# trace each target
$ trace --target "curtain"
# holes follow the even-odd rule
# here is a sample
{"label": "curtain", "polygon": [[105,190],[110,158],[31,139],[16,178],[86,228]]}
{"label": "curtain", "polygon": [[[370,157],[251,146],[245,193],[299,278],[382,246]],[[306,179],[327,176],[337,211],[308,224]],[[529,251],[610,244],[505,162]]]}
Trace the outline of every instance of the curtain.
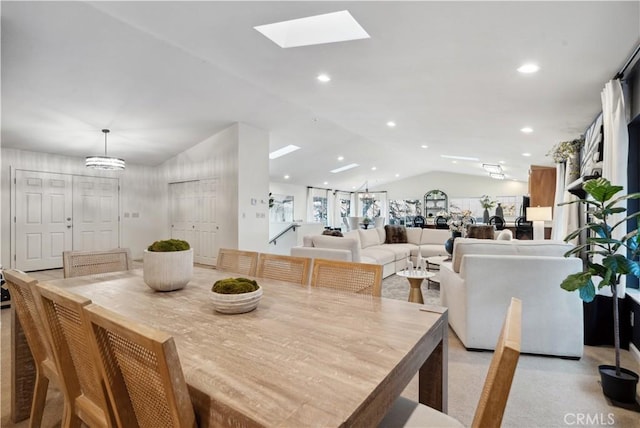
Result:
{"label": "curtain", "polygon": [[[576,230],[579,226],[579,213],[580,208],[577,204],[560,206],[558,204],[579,199],[576,196],[565,190],[566,184],[566,175],[567,163],[556,163],[556,186],[554,206],[553,217],[553,223],[551,240],[564,240],[570,231]],[[571,241],[574,245],[578,243],[578,237]]]}
{"label": "curtain", "polygon": [[[601,95],[603,110],[603,138],[604,142],[603,159],[603,171],[602,176],[615,185],[620,185],[624,187],[624,192],[628,192],[627,180],[628,144],[628,131],[624,100],[623,89],[619,78],[608,82],[603,90]],[[618,297],[624,298],[626,290],[626,279],[623,275],[618,290]],[[626,228],[620,228],[614,232],[614,238],[619,239],[626,234]],[[612,215],[612,223],[616,223],[625,217],[626,213]],[[626,208],[626,202],[619,204],[619,206]]]}

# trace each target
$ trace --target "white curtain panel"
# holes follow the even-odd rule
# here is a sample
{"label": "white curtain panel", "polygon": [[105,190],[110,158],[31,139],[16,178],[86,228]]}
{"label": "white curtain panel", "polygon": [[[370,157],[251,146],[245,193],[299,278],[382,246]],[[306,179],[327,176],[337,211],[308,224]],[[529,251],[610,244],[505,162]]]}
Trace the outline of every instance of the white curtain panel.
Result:
{"label": "white curtain panel", "polygon": [[[609,180],[612,184],[624,186],[624,192],[628,192],[627,179],[628,147],[629,143],[628,138],[627,117],[626,119],[623,89],[619,78],[607,83],[601,95],[603,110],[603,137],[604,141],[603,162],[603,177]],[[618,290],[618,296],[624,299],[626,288],[624,275]],[[626,233],[625,228],[620,228],[614,233],[614,238],[621,239]],[[622,220],[627,213],[621,213],[612,216],[612,224]],[[619,205],[626,208],[626,201]]]}
{"label": "white curtain panel", "polygon": [[[558,204],[571,201],[578,198],[565,190],[566,182],[566,174],[567,163],[556,163],[557,174],[553,217],[553,223],[551,240],[563,240],[567,236],[569,232],[579,228],[579,208],[577,204],[560,206]],[[577,238],[570,242],[577,244]]]}

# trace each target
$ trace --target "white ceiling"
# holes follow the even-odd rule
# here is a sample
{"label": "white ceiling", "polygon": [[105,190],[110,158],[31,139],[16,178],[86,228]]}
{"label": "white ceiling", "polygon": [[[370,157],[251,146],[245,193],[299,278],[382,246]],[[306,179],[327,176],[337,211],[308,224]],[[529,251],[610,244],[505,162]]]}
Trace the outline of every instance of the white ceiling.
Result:
{"label": "white ceiling", "polygon": [[[546,154],[555,142],[578,137],[600,110],[600,90],[619,70],[640,39],[640,2],[398,2],[49,2],[2,2],[2,146],[81,157],[102,152],[104,139],[100,129],[110,128],[109,153],[135,164],[156,165],[238,121],[270,131],[271,151],[291,143],[300,146],[302,150],[270,162],[271,180],[301,184],[350,190],[368,181],[370,188],[382,188],[384,183],[435,170],[486,175],[479,164],[503,162],[508,178],[527,181],[529,164],[552,165]],[[282,49],[255,30],[253,26],[347,9],[372,38],[341,43]],[[542,69],[534,75],[522,75],[515,70],[526,61],[538,62]],[[439,157],[443,154],[479,157],[481,162],[453,161]],[[336,175],[328,171],[350,162],[362,166]],[[315,79],[323,71],[333,79],[325,85]],[[534,128],[532,135],[519,132],[525,125]],[[385,125],[391,119],[398,124],[393,130]]]}

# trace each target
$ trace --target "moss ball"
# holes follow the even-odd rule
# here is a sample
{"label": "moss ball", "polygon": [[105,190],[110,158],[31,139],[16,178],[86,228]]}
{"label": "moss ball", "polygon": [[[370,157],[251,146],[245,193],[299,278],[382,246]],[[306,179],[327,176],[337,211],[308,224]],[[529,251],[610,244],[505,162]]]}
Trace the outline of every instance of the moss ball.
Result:
{"label": "moss ball", "polygon": [[189,250],[190,246],[188,242],[183,240],[173,239],[166,240],[156,241],[148,247],[148,251],[155,252],[167,252],[182,251]]}
{"label": "moss ball", "polygon": [[259,288],[256,281],[245,278],[227,278],[220,280],[216,281],[213,285],[211,291],[222,294],[239,294],[251,292],[255,291]]}

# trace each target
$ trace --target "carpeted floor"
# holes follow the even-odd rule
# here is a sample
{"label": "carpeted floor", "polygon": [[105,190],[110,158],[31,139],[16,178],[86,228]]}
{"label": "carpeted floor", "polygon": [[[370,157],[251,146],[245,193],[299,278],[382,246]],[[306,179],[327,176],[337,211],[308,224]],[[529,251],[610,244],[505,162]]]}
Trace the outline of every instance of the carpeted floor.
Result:
{"label": "carpeted floor", "polygon": [[[615,407],[602,394],[596,367],[601,364],[612,364],[614,350],[604,347],[585,347],[584,355],[579,361],[538,356],[522,355],[519,361],[502,425],[506,428],[543,428],[579,426],[599,427],[611,426],[623,428],[640,428],[639,406]],[[470,426],[492,355],[492,352],[469,352],[461,344],[454,332],[450,329],[448,353],[448,413],[456,418],[466,426]],[[10,323],[9,310],[2,310],[0,326],[2,335],[1,400],[1,427],[28,427],[28,420],[11,425],[9,396],[10,386]],[[63,401],[62,396],[55,388],[49,389],[43,427],[59,427]],[[407,300],[409,291],[408,280],[394,275],[383,281],[383,297]],[[439,304],[439,289],[432,283],[428,289],[426,280],[421,287],[426,304]],[[640,366],[627,351],[622,351],[622,366],[640,372]],[[417,401],[417,376],[402,394],[407,397]],[[46,271],[41,279],[59,277],[57,271]]]}

